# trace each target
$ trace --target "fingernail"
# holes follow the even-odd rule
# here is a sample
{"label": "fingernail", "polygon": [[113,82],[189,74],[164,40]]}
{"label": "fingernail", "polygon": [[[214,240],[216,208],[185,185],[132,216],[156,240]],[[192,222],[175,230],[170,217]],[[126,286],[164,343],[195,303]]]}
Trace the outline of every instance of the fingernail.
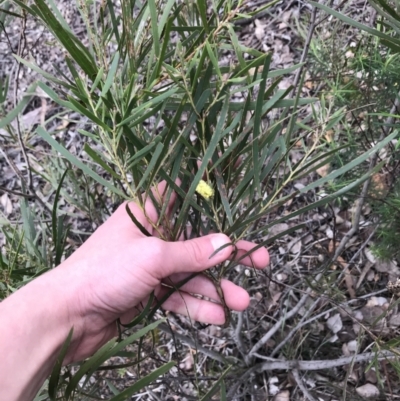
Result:
{"label": "fingernail", "polygon": [[[211,242],[213,246],[215,252],[216,251],[220,248],[223,247],[222,249],[212,255],[213,256],[221,254],[228,245],[230,244],[225,235],[220,234],[212,235]],[[222,246],[226,245],[225,246],[225,247]]]}

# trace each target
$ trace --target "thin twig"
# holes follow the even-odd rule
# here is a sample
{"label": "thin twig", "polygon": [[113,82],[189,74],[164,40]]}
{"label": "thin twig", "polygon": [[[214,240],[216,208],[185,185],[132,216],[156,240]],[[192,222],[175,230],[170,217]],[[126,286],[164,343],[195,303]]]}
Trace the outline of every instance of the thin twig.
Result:
{"label": "thin twig", "polygon": [[[0,146],[0,152],[3,156],[10,167],[19,178],[20,178],[21,182],[27,186],[28,184],[25,178],[21,172],[12,160],[8,156]],[[34,189],[32,189],[32,196],[45,208],[51,212],[52,212],[52,208],[47,204],[39,197]],[[30,195],[26,194],[23,196],[27,197]]]}
{"label": "thin twig", "polygon": [[220,354],[218,353],[203,347],[197,344],[195,341],[188,337],[178,333],[172,331],[166,324],[162,323],[157,327],[161,330],[169,334],[174,336],[183,342],[193,347],[198,351],[211,358],[225,364],[229,364],[229,361]]}
{"label": "thin twig", "polygon": [[296,333],[300,324],[305,321],[305,320],[315,308],[318,304],[320,301],[319,297],[318,299],[314,301],[314,302],[307,311],[302,317],[298,325],[291,330],[285,337],[275,348],[270,355],[272,357],[277,354],[277,353],[287,342],[291,340],[291,339]]}
{"label": "thin twig", "polygon": [[0,191],[6,192],[14,195],[23,197],[28,198],[35,198],[35,195],[33,194],[28,194],[17,191],[12,190],[7,188],[3,186],[0,186]]}
{"label": "thin twig", "polygon": [[309,319],[297,325],[296,328],[298,330],[303,327],[324,316],[338,309],[344,309],[344,306],[349,305],[363,299],[372,297],[383,293],[388,291],[385,289],[383,289],[376,292],[359,297],[355,299],[352,299],[346,302],[339,305],[337,305],[316,315]]}
{"label": "thin twig", "polygon": [[261,18],[265,16],[270,15],[271,11],[268,9],[266,10],[264,10],[249,18],[245,18],[239,19],[234,21],[234,25],[238,26],[242,26],[247,25],[253,22],[257,19]]}
{"label": "thin twig", "polygon": [[[26,164],[27,172],[27,187],[32,193],[36,192],[33,189],[33,180],[32,171],[26,149],[22,136],[19,117],[17,114],[16,119],[16,128],[18,141]],[[21,30],[17,53],[18,57],[22,57],[27,43],[25,34],[26,30],[26,17],[27,19],[26,11],[22,9],[23,17],[21,21]],[[14,82],[14,107],[17,107],[18,101],[19,80],[19,76],[21,69],[22,63],[18,61]]]}
{"label": "thin twig", "polygon": [[266,371],[279,370],[287,370],[312,371],[326,369],[330,369],[335,367],[342,366],[352,363],[362,362],[375,359],[380,360],[390,359],[399,357],[399,354],[389,351],[380,351],[376,352],[372,352],[330,360],[317,360],[313,361],[291,360],[281,360],[263,356],[255,353],[254,356],[267,361],[255,365],[251,368],[246,370],[241,377],[238,378],[236,382],[228,392],[227,399],[232,399],[240,385],[252,375]]}
{"label": "thin twig", "polygon": [[[326,369],[331,369],[335,367],[342,366],[352,363],[362,362],[374,359],[380,360],[396,358],[399,358],[399,354],[389,351],[380,351],[376,352],[371,352],[347,357],[343,357],[332,360],[315,360],[311,361],[293,360],[283,360],[268,358],[268,361],[256,365],[248,371],[251,373],[255,372],[259,373],[264,371],[277,370],[291,370],[295,369],[299,370],[312,371]],[[257,355],[258,357],[262,357],[261,355]]]}
{"label": "thin twig", "polygon": [[261,359],[265,359],[267,362],[260,363],[247,370],[237,381],[235,385],[228,393],[227,399],[230,399],[240,385],[242,383],[250,376],[256,373],[260,373],[265,371],[280,370],[297,370],[312,371],[326,369],[330,369],[335,367],[342,366],[352,363],[362,362],[374,359],[381,360],[390,359],[399,357],[399,355],[389,351],[378,351],[340,358],[333,360],[320,360],[310,361],[288,360],[290,361],[276,359],[267,357],[257,354],[254,355]]}
{"label": "thin twig", "polygon": [[[287,314],[284,314],[266,334],[256,343],[250,351],[246,359],[247,365],[253,359],[253,355],[270,340],[275,333],[281,328],[285,321],[296,315],[302,306],[304,305],[308,298],[313,288],[309,287],[296,306],[290,310]],[[317,281],[321,275],[319,274],[316,279]]]}
{"label": "thin twig", "polygon": [[295,380],[297,384],[303,393],[304,396],[310,401],[317,401],[310,393],[304,384],[302,378],[301,378],[298,370],[297,369],[293,369],[292,373]]}
{"label": "thin twig", "polygon": [[243,318],[244,312],[242,311],[237,314],[238,318],[236,326],[234,332],[234,339],[237,347],[243,358],[245,358],[246,354],[246,352],[242,336]]}
{"label": "thin twig", "polygon": [[[317,8],[315,7],[314,6],[311,16],[310,24],[306,40],[300,61],[300,63],[304,63],[306,59],[307,57],[311,41],[315,28],[316,17],[317,13]],[[289,95],[289,97],[293,97],[294,96],[301,77],[304,65],[304,64],[297,71],[295,77],[293,85],[293,89],[291,91]],[[301,90],[301,88],[298,89]]]}

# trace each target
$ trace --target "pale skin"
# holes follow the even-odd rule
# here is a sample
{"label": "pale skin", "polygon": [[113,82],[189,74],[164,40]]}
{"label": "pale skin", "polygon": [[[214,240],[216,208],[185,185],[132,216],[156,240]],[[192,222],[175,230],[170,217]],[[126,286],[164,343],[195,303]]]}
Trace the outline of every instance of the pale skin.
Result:
{"label": "pale skin", "polygon": [[[203,271],[230,258],[233,246],[226,247],[210,258],[214,251],[223,245],[232,242],[223,234],[213,234],[185,241],[169,242],[157,238],[157,232],[138,205],[132,202],[128,204],[132,212],[153,237],[147,237],[134,225],[126,212],[124,204],[72,255],[57,268],[39,277],[0,303],[0,400],[17,401],[31,401],[52,369],[62,346],[71,328],[74,328],[72,342],[63,364],[80,361],[91,355],[103,344],[117,335],[117,320],[127,323],[136,315],[140,306],[144,304],[153,290],[158,298],[167,290],[163,283],[179,282],[190,274]],[[179,293],[174,293],[163,305],[163,309],[189,316],[192,320],[219,325],[224,323],[225,315],[214,286],[205,276],[198,275],[184,285]],[[227,306],[233,310],[240,311],[246,309],[249,303],[249,295],[244,289],[227,280],[223,280],[221,284]],[[259,268],[265,268],[269,261],[268,251],[261,247],[240,263]],[[150,200],[145,206],[146,216],[156,223],[158,214]],[[239,240],[237,247],[247,252],[256,244]],[[211,302],[192,296],[193,292],[217,301]],[[162,194],[165,189],[165,183],[161,183],[155,193]],[[170,209],[175,199],[173,195],[170,201]]]}

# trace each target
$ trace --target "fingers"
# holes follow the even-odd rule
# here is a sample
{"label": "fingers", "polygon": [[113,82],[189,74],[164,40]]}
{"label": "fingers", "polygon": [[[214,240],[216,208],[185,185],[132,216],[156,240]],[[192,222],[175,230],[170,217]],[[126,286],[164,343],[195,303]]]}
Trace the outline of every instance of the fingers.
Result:
{"label": "fingers", "polygon": [[[200,272],[216,265],[228,259],[231,254],[233,248],[230,244],[229,238],[223,234],[213,234],[185,241],[171,242],[162,242],[162,249],[159,249],[159,268],[157,272],[157,278],[162,279],[176,273],[188,272],[186,273]],[[219,253],[213,255],[217,249]],[[225,246],[222,250],[219,248]],[[158,265],[155,262],[154,266]]]}
{"label": "fingers", "polygon": [[222,325],[225,323],[225,315],[223,307],[221,305],[207,301],[198,299],[186,293],[181,292],[179,293],[175,293],[162,305],[163,309],[189,317],[194,321],[211,324]]}
{"label": "fingers", "polygon": [[243,255],[244,255],[249,251],[257,246],[255,243],[243,240],[240,240],[236,243],[237,253],[235,256],[235,260],[240,260],[240,263],[250,267],[254,267],[260,269],[264,269],[269,263],[269,254],[266,248],[262,247],[258,249],[245,258],[241,259]]}
{"label": "fingers", "polygon": [[[262,247],[253,252],[249,255],[243,258],[242,257],[249,251],[258,245],[254,243],[249,241],[241,240],[236,243],[236,251],[234,248],[232,254],[229,259],[237,260],[242,264],[247,266],[256,268],[263,269],[268,266],[269,262],[269,254],[266,248]],[[186,229],[186,233],[181,235],[180,240],[181,241],[191,237],[192,227],[188,226]]]}
{"label": "fingers", "polygon": [[[203,275],[198,275],[180,287],[179,291],[191,294],[195,294],[206,297],[216,302],[220,303],[221,301],[215,286],[210,279]],[[221,288],[224,294],[226,303],[229,308],[237,311],[247,309],[249,298],[247,291],[228,280],[222,279],[221,282]],[[163,281],[168,287],[172,286],[177,284],[189,276],[186,274],[177,274]],[[164,285],[163,290],[164,292],[168,291]]]}
{"label": "fingers", "polygon": [[[177,291],[172,294],[162,306],[166,310],[188,316],[193,320],[199,321],[205,323],[222,325],[225,321],[225,313],[214,285],[205,276],[199,275],[188,282]],[[223,279],[221,285],[227,307],[236,311],[241,311],[247,308],[250,301],[248,293],[242,288],[227,280]],[[127,324],[136,316],[140,313],[140,308],[135,308],[130,310],[120,317],[122,323]],[[157,291],[157,299],[161,298],[171,290],[162,285]],[[180,274],[172,277],[174,284],[184,279],[188,275]],[[191,294],[194,294],[209,298],[210,300],[201,299]],[[143,304],[148,303],[146,299]]]}
{"label": "fingers", "polygon": [[[221,304],[197,298],[187,293],[187,292],[180,291],[172,294],[163,305],[163,309],[167,310],[187,316],[194,320],[205,323],[216,324],[220,325],[225,323],[225,315],[224,310]],[[239,311],[246,309],[249,303],[249,295],[245,290],[226,280],[222,280],[221,285],[227,306],[231,309]],[[202,296],[206,292],[213,296],[212,298],[216,297],[219,302],[219,297],[209,288],[202,288],[201,290]],[[166,289],[161,291],[167,291]]]}

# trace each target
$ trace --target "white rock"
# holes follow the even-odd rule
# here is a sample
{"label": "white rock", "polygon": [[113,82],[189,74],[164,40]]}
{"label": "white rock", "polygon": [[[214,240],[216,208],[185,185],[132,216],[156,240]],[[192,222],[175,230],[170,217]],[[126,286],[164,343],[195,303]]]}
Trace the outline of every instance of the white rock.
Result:
{"label": "white rock", "polygon": [[361,396],[361,397],[370,398],[378,397],[380,393],[378,388],[372,384],[368,383],[358,388],[356,388],[356,390],[357,394]]}
{"label": "white rock", "polygon": [[338,313],[334,315],[327,320],[327,325],[330,330],[335,334],[339,332],[342,329],[343,325],[340,314]]}

